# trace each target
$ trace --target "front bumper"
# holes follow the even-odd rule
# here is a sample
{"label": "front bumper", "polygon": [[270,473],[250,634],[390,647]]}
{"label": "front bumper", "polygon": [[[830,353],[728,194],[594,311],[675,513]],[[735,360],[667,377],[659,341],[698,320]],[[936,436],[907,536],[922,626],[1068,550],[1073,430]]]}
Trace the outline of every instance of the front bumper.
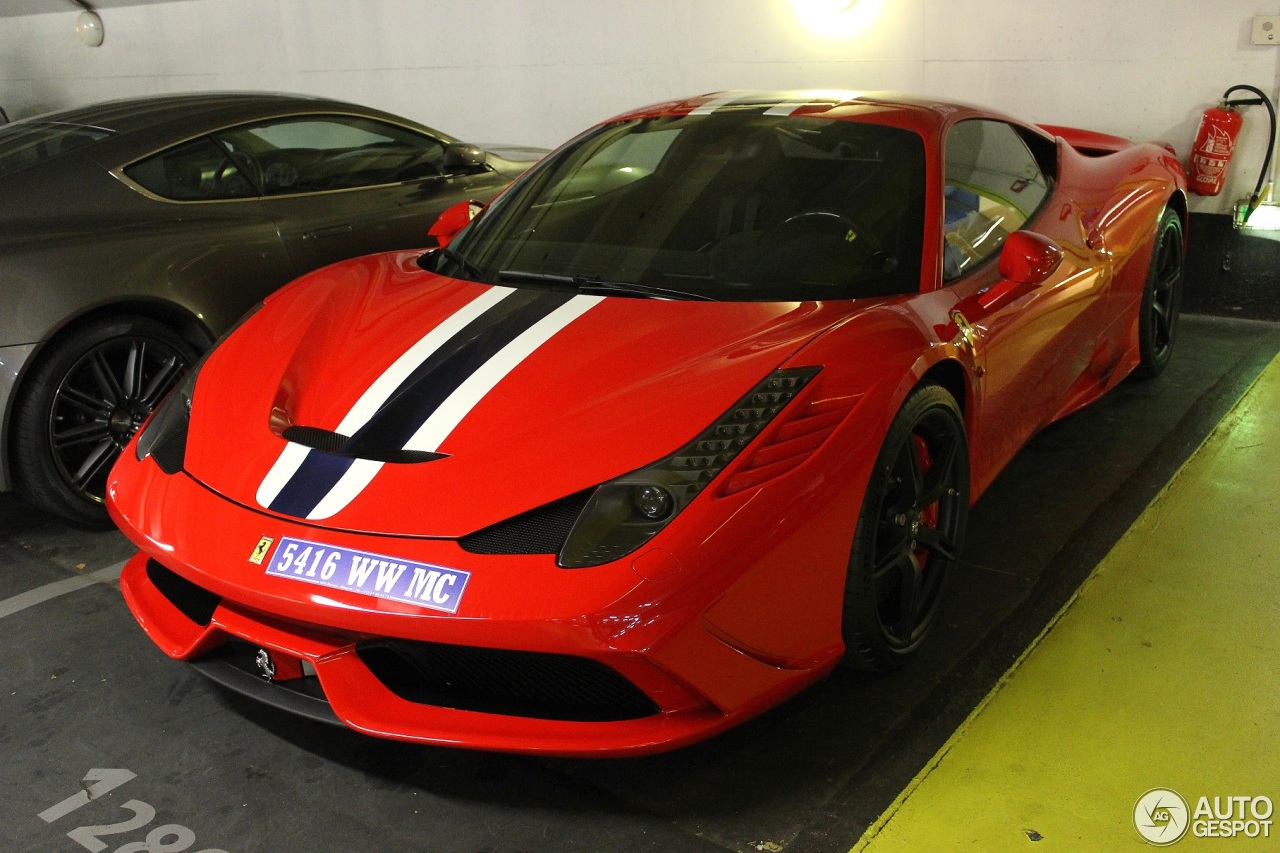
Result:
{"label": "front bumper", "polygon": [[[117,523],[143,551],[129,562],[120,578],[126,601],[140,624],[166,654],[221,671],[225,685],[317,719],[327,718],[318,696],[337,721],[366,734],[423,743],[503,751],[580,756],[610,756],[656,752],[699,741],[759,713],[829,673],[840,649],[800,665],[763,660],[734,645],[703,616],[725,591],[699,581],[696,565],[663,571],[674,558],[657,549],[592,569],[560,570],[551,557],[470,555],[451,540],[394,538],[335,532],[262,514],[223,499],[182,473],[165,477],[151,460],[127,460],[114,471],[108,504]],[[264,566],[249,559],[263,537],[305,539],[468,571],[472,577],[456,613],[441,613],[397,601],[265,575]],[[217,662],[237,640],[285,661],[304,661],[315,670],[311,703],[298,697],[300,681],[254,682],[253,675],[238,676]],[[459,660],[456,681],[502,669],[496,679],[460,698],[405,684],[395,665],[369,651],[391,644],[410,669],[437,685],[456,679],[431,676],[439,660]],[[582,712],[561,699],[590,693],[606,710]],[[514,702],[487,701],[505,689],[521,694]],[[549,689],[553,699],[528,710],[529,695],[543,697]]]}

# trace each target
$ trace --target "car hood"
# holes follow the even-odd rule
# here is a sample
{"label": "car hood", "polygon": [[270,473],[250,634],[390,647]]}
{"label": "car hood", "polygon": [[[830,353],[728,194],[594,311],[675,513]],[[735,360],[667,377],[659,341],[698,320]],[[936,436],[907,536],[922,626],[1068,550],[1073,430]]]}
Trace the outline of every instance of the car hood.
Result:
{"label": "car hood", "polygon": [[[438,537],[458,537],[654,462],[686,444],[819,332],[850,313],[850,303],[746,303],[670,301],[498,287],[449,279],[419,269],[414,252],[356,258],[311,274],[280,292],[209,357],[195,386],[185,468],[199,483],[251,509],[347,530]],[[325,452],[342,442],[351,437],[343,455]]]}
{"label": "car hood", "polygon": [[517,177],[533,165],[549,152],[549,149],[508,144],[483,144],[479,146],[487,153],[486,163],[500,174],[511,177]]}

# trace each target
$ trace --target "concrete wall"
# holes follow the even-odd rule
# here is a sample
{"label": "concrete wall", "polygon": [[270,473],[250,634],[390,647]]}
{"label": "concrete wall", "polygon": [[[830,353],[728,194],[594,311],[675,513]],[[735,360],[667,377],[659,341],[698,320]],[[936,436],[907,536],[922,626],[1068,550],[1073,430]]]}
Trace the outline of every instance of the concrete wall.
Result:
{"label": "concrete wall", "polygon": [[[1250,17],[1280,12],[1275,0],[860,0],[851,14],[870,18],[862,32],[838,33],[849,18],[828,18],[817,34],[801,22],[798,6],[841,7],[849,0],[187,0],[153,3],[102,10],[106,43],[96,50],[81,45],[74,32],[75,10],[0,18],[0,103],[16,118],[56,108],[134,94],[223,88],[280,90],[338,96],[398,112],[473,141],[554,145],[593,122],[640,103],[727,88],[804,88],[899,89],[988,104],[1034,121],[1078,125],[1134,138],[1170,140],[1185,156],[1202,110],[1232,83],[1248,83],[1275,92],[1280,48],[1249,45]],[[1199,212],[1226,211],[1229,200],[1249,192],[1261,163],[1266,123],[1262,108],[1251,108],[1229,186],[1221,198],[1196,201]]]}

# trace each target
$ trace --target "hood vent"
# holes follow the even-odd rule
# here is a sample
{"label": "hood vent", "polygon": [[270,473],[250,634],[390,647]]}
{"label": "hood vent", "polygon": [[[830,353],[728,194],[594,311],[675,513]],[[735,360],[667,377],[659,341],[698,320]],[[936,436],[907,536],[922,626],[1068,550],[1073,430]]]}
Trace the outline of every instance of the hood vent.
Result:
{"label": "hood vent", "polygon": [[447,458],[448,454],[433,452],[389,448],[384,451],[362,448],[358,454],[351,452],[349,448],[350,437],[320,428],[303,426],[289,426],[280,435],[286,440],[327,454],[349,458],[357,458],[386,463],[421,463]]}

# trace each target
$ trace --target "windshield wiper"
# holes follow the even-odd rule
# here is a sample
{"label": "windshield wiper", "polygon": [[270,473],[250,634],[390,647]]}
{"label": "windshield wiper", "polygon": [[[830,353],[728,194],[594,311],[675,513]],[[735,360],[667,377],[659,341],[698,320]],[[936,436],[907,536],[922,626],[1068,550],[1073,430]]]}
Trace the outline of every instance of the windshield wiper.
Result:
{"label": "windshield wiper", "polygon": [[641,296],[654,298],[684,300],[716,301],[713,297],[697,293],[630,282],[610,281],[587,275],[567,275],[515,270],[503,270],[498,273],[498,281],[506,283],[543,283],[556,284],[572,287],[584,294]]}
{"label": "windshield wiper", "polygon": [[[422,260],[433,255],[438,255],[456,263],[467,273],[477,280],[483,282],[484,274],[481,269],[454,250],[442,246],[429,251],[418,262],[419,266],[423,267]],[[428,271],[439,272],[433,269]]]}

